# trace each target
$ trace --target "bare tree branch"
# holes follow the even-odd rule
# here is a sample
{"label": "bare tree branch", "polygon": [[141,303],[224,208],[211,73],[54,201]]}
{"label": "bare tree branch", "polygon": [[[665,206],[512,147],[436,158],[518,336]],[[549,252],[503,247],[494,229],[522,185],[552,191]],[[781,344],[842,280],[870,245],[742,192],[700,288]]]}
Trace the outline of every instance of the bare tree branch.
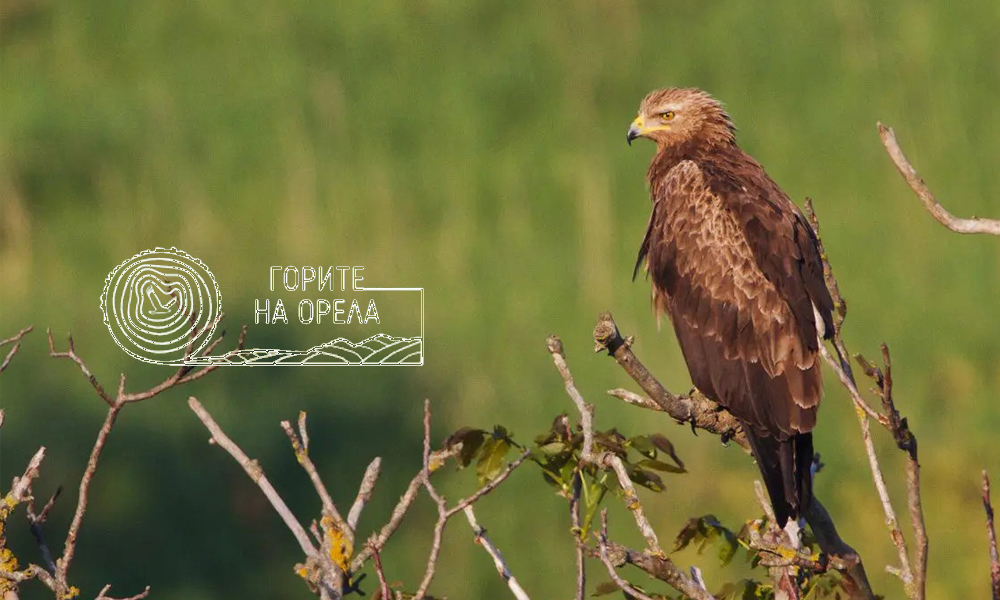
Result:
{"label": "bare tree branch", "polygon": [[507,467],[479,489],[471,495],[463,499],[445,513],[446,518],[450,518],[459,512],[463,511],[500,485],[517,468],[528,458],[530,451],[526,450],[516,459],[507,465]]}
{"label": "bare tree branch", "polygon": [[425,574],[415,595],[415,600],[420,600],[424,597],[435,574],[439,554],[444,530],[448,520],[446,514],[447,510],[446,501],[436,490],[430,480],[431,467],[430,432],[430,423],[431,417],[429,400],[425,399],[423,425],[424,429],[423,448],[422,484],[437,506],[438,516],[433,532],[432,544],[425,569]]}
{"label": "bare tree branch", "polygon": [[[623,338],[616,325],[610,312],[602,312],[594,329],[595,352],[606,351],[646,393],[651,401],[680,423],[690,423],[693,428],[702,429],[721,436],[725,441],[734,440],[743,447],[748,447],[745,437],[737,420],[733,416],[696,390],[688,395],[676,395],[666,390],[662,385],[635,356],[631,348],[633,341],[631,336]],[[608,393],[633,404],[649,406],[647,402],[636,394],[619,394],[617,389]]]}
{"label": "bare tree branch", "polygon": [[[67,534],[62,557],[55,561],[56,568],[53,574],[56,580],[62,587],[69,589],[68,572],[74,557],[80,528],[87,509],[90,486],[99,464],[101,455],[120,412],[126,404],[147,400],[173,387],[185,384],[203,377],[215,369],[218,365],[209,366],[195,372],[190,372],[190,368],[183,367],[158,385],[143,392],[129,394],[125,392],[125,375],[121,373],[116,397],[112,398],[93,374],[85,362],[75,351],[75,344],[71,334],[67,336],[67,350],[62,352],[56,350],[51,330],[46,330],[50,356],[57,358],[66,358],[74,362],[86,377],[97,394],[110,408],[93,447],[80,483],[76,509]],[[242,348],[246,330],[244,326],[237,347]],[[220,336],[216,343],[223,338]]]}
{"label": "bare tree branch", "polygon": [[314,546],[307,532],[272,485],[256,460],[250,459],[242,449],[226,435],[219,425],[195,397],[189,397],[188,405],[211,434],[209,443],[219,445],[231,455],[260,489],[297,540],[306,558],[306,563],[296,567],[298,572],[310,585],[316,587],[321,598],[337,600],[343,596],[342,581],[343,572],[332,560],[330,554],[331,534],[327,523],[323,523],[323,543],[319,549]]}
{"label": "bare tree branch", "polygon": [[989,549],[991,568],[991,588],[993,600],[1000,600],[1000,554],[998,554],[998,549],[994,523],[994,514],[990,496],[990,481],[987,471],[983,469],[982,476],[982,500],[986,517],[986,525],[989,544]]}
{"label": "bare tree branch", "polygon": [[887,152],[901,174],[926,208],[937,221],[954,232],[966,234],[983,233],[1000,236],[1000,220],[987,219],[974,217],[968,219],[958,218],[949,213],[936,199],[923,180],[912,166],[904,154],[898,143],[893,129],[881,123],[877,123],[878,133]]}
{"label": "bare tree branch", "polygon": [[572,487],[572,493],[570,501],[570,510],[572,526],[571,531],[574,540],[576,563],[576,585],[575,600],[585,600],[586,575],[584,555],[585,545],[581,538],[582,534],[581,509],[580,505],[582,485],[582,474],[578,467],[574,472]]}
{"label": "bare tree branch", "polygon": [[[875,365],[858,357],[867,374],[875,380],[886,414],[877,413],[864,399],[859,390],[850,364],[847,358],[848,354],[842,335],[842,324],[847,310],[821,241],[818,221],[810,200],[806,201],[806,211],[819,243],[826,282],[837,310],[832,344],[837,355],[835,359],[824,344],[822,337],[818,341],[821,354],[848,391],[855,406],[864,445],[873,479],[900,562],[900,567],[886,567],[888,571],[900,577],[909,598],[916,600],[923,600],[925,592],[928,544],[921,505],[916,440],[895,408],[891,394],[891,375],[888,349],[883,343],[883,353],[887,376]],[[873,419],[890,431],[901,450],[907,451],[908,496],[911,519],[917,544],[916,569],[912,567],[905,537],[902,533],[888,491],[871,435],[869,419]]]}
{"label": "bare tree branch", "polygon": [[80,482],[77,506],[66,538],[62,557],[56,561],[56,579],[63,583],[67,583],[67,573],[74,557],[77,539],[88,504],[89,490],[93,477],[97,469],[102,452],[119,413],[123,405],[116,403],[110,407],[104,423],[99,431],[97,439],[93,447],[85,470]]}
{"label": "bare tree branch", "polygon": [[383,567],[381,561],[380,555],[372,540],[369,540],[369,545],[371,548],[374,564],[380,587],[379,590],[379,594],[373,595],[373,598],[378,598],[381,600],[392,600],[393,596],[384,574]]}
{"label": "bare tree branch", "polygon": [[28,326],[13,336],[0,340],[0,348],[13,342],[14,345],[0,364],[0,374],[9,366],[11,360],[18,352],[20,348],[22,338],[33,330],[33,326]]}
{"label": "bare tree branch", "polygon": [[[340,514],[308,453],[308,435],[302,435],[302,440],[297,436],[289,421],[282,421],[280,425],[288,437],[293,447],[294,452],[299,463],[307,473],[317,492],[322,504],[322,515],[332,518],[335,523],[346,535],[350,536],[353,544],[353,534]],[[299,417],[299,430],[304,433],[306,429],[305,423],[307,415],[302,410]]]}
{"label": "bare tree branch", "polygon": [[146,586],[143,592],[126,598],[117,599],[107,595],[112,585],[107,584],[101,590],[95,600],[142,600],[148,597],[151,591],[149,586]]}
{"label": "bare tree branch", "polygon": [[[628,548],[622,545],[606,539],[606,553],[615,569],[629,563],[652,577],[664,582],[684,594],[688,598],[696,600],[717,600],[705,587],[699,577],[691,577],[666,556],[658,556]],[[599,549],[594,554],[597,558],[601,558]]]}
{"label": "bare tree branch", "polygon": [[[394,508],[389,520],[374,538],[371,543],[367,544],[354,558],[351,563],[351,571],[355,572],[361,569],[365,561],[372,557],[374,551],[383,548],[389,539],[396,531],[400,525],[404,516],[416,498],[423,483],[423,470],[412,478],[407,488]],[[432,452],[429,461],[431,465],[439,465],[444,463],[447,459],[457,455],[461,448],[460,444],[452,447]]]}
{"label": "bare tree branch", "polygon": [[891,433],[898,448],[907,454],[907,479],[908,507],[916,545],[916,555],[914,559],[913,574],[914,598],[924,598],[927,567],[928,541],[922,506],[920,490],[920,467],[918,457],[917,439],[910,430],[906,419],[902,418],[895,406],[892,394],[892,378],[890,353],[887,344],[882,344],[881,348],[883,359],[884,371],[876,363],[868,361],[861,355],[855,356],[866,375],[874,380],[876,387],[875,391],[881,399],[883,410],[877,420]]}
{"label": "bare tree branch", "polygon": [[609,555],[609,545],[607,535],[607,508],[601,510],[601,528],[599,538],[599,555],[602,562],[605,565],[609,575],[618,587],[629,596],[642,600],[654,600],[636,588],[617,573],[617,570]]}
{"label": "bare tree branch", "polygon": [[41,512],[36,514],[34,508],[34,498],[28,498],[27,516],[29,524],[29,528],[42,554],[43,560],[48,571],[55,574],[57,568],[49,548],[45,540],[41,527],[62,491],[61,484],[46,503]]}
{"label": "bare tree branch", "polygon": [[348,514],[347,524],[351,532],[355,530],[363,510],[370,498],[380,473],[381,461],[381,457],[376,457],[368,466],[363,477],[355,500]]}
{"label": "bare tree branch", "polygon": [[471,528],[473,529],[476,543],[481,544],[493,560],[496,568],[498,572],[504,580],[515,597],[519,600],[530,600],[528,596],[508,568],[500,552],[487,536],[485,529],[480,526],[477,521],[471,503],[465,505],[463,509]]}
{"label": "bare tree branch", "polygon": [[51,582],[50,588],[56,592],[67,592],[68,589],[58,586],[58,582],[51,581],[51,577],[44,577],[49,574],[36,565],[30,565],[22,571],[18,571],[18,564],[13,554],[6,546],[7,542],[6,533],[9,517],[17,505],[31,499],[33,481],[39,476],[41,464],[45,457],[46,447],[40,447],[29,461],[23,474],[13,479],[10,490],[0,500],[0,597],[6,598],[10,596],[17,597],[17,585],[23,582],[38,577]]}
{"label": "bare tree branch", "polygon": [[304,554],[308,556],[314,555],[317,551],[310,540],[306,531],[268,480],[262,469],[256,461],[248,457],[242,449],[227,436],[218,424],[196,398],[192,396],[188,400],[189,407],[201,421],[211,434],[209,443],[218,445],[231,455],[244,470],[253,482],[258,485],[298,542]]}

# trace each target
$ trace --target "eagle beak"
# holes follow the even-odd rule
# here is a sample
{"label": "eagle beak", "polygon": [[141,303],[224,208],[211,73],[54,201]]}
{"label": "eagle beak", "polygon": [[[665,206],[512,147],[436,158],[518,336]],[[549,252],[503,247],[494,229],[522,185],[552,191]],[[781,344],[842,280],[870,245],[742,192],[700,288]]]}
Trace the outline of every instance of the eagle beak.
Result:
{"label": "eagle beak", "polygon": [[638,137],[642,136],[645,130],[644,118],[640,114],[632,123],[629,128],[627,135],[627,142],[630,146],[632,141]]}

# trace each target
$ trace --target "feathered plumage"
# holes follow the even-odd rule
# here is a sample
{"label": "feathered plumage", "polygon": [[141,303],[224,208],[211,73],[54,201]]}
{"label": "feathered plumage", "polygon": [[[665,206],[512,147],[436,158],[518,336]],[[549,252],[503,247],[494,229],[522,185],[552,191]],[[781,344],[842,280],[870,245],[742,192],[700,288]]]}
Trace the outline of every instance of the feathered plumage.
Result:
{"label": "feathered plumage", "polygon": [[655,312],[669,315],[695,386],[734,414],[744,426],[780,525],[803,514],[811,500],[812,435],[822,392],[818,337],[832,335],[832,300],[825,284],[815,233],[798,209],[757,162],[736,145],[734,124],[718,102],[702,90],[670,89],[651,92],[643,101],[627,138],[648,137],[658,145],[647,174],[653,208],[636,264],[636,272],[643,262],[652,280]]}

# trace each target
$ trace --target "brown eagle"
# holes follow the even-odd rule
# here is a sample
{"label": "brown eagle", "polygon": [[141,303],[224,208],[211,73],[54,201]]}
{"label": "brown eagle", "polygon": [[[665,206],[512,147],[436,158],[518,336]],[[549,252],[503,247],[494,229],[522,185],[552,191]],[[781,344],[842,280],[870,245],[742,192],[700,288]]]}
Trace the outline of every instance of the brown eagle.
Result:
{"label": "brown eagle", "polygon": [[653,208],[633,276],[643,261],[652,280],[653,304],[657,315],[669,315],[695,387],[740,419],[770,496],[779,526],[802,515],[811,503],[812,434],[822,393],[818,338],[831,336],[833,302],[825,284],[816,235],[797,207],[754,159],[737,146],[733,123],[718,101],[702,90],[671,88],[652,92],[645,97],[626,137],[630,144],[635,137],[648,137],[658,145],[647,173]]}

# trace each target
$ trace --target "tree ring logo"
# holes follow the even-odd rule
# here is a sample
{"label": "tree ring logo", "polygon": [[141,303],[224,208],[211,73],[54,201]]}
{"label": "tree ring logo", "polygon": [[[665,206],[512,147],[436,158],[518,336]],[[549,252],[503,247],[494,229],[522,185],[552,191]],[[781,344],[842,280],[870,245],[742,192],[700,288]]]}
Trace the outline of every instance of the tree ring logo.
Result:
{"label": "tree ring logo", "polygon": [[214,276],[202,261],[176,248],[146,250],[121,263],[106,278],[101,300],[104,321],[117,344],[126,352],[138,360],[155,364],[182,364],[187,356],[196,356],[211,340],[221,313],[221,293]]}

